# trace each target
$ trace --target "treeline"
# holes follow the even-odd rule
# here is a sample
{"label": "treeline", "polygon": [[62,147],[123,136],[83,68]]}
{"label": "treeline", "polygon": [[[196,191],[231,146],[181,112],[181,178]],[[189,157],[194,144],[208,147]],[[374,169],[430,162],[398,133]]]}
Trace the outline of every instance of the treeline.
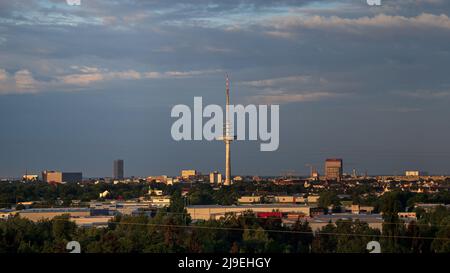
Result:
{"label": "treeline", "polygon": [[386,202],[386,199],[392,198],[398,201],[398,208],[401,212],[414,210],[415,204],[420,203],[449,204],[450,202],[450,191],[445,191],[434,193],[421,193],[398,191],[393,191],[379,196],[374,192],[368,191],[361,194],[357,187],[348,193],[349,197],[344,199],[339,198],[339,194],[343,194],[340,192],[335,190],[329,191],[323,191],[319,193],[320,198],[319,199],[318,206],[323,208],[332,207],[336,208],[337,212],[342,205],[342,201],[351,201],[352,204],[356,204],[372,206],[374,207],[374,212],[381,212],[383,206]]}
{"label": "treeline", "polygon": [[131,199],[143,196],[147,193],[149,188],[163,190],[165,194],[171,195],[173,192],[178,191],[185,187],[189,190],[187,202],[192,205],[201,204],[213,204],[230,205],[236,203],[239,196],[256,192],[279,192],[285,194],[303,193],[305,190],[302,185],[278,186],[270,182],[262,182],[257,184],[245,182],[238,182],[227,188],[221,188],[217,190],[207,183],[179,184],[168,186],[162,183],[149,183],[145,182],[137,183],[120,183],[116,184],[106,183],[101,183],[95,184],[90,182],[78,184],[74,183],[60,184],[50,184],[42,182],[30,182],[26,183],[18,181],[0,183],[0,207],[10,207],[18,202],[33,201],[40,201],[44,205],[57,206],[55,205],[70,206],[72,200],[78,200],[85,202],[99,198],[99,193],[106,191],[110,192],[109,199]]}
{"label": "treeline", "polygon": [[[108,198],[115,199],[128,199],[140,197],[147,193],[150,185],[146,183],[130,183],[128,184],[122,183],[115,184],[101,183],[96,184],[92,183],[85,183],[81,184],[71,183],[57,185],[40,182],[30,182],[26,183],[20,182],[2,182],[0,185],[0,207],[9,207],[17,202],[32,201],[39,201],[45,206],[51,206],[58,205],[57,200],[61,202],[60,204],[64,206],[70,206],[72,200],[78,200],[85,202],[98,199],[101,192],[107,191],[111,192]],[[166,185],[157,184],[153,186],[158,188]]]}
{"label": "treeline", "polygon": [[161,210],[152,218],[145,216],[119,216],[112,220],[106,228],[79,228],[66,217],[58,217],[52,220],[41,221],[36,223],[17,217],[4,221],[0,221],[0,252],[13,253],[45,252],[43,253],[66,252],[66,243],[73,240],[80,242],[82,252],[95,253],[139,253],[143,252],[156,253],[308,253],[365,253],[368,241],[379,241],[383,252],[406,253],[450,253],[450,211],[444,207],[439,207],[431,212],[419,211],[418,221],[406,226],[397,218],[401,203],[392,196],[386,199],[382,209],[384,221],[382,233],[377,229],[370,228],[367,223],[342,219],[334,224],[329,224],[314,234],[308,222],[297,221],[293,226],[284,226],[279,218],[260,219],[250,211],[240,216],[228,215],[224,219],[195,222],[194,224],[186,213],[180,193],[174,192],[174,201],[169,209]]}

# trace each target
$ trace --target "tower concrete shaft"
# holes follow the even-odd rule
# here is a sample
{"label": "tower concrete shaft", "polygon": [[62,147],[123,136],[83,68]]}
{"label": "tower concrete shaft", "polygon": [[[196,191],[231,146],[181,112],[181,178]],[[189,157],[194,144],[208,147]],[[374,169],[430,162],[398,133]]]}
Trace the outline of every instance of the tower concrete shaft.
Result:
{"label": "tower concrete shaft", "polygon": [[224,185],[228,186],[231,185],[231,168],[230,149],[230,140],[225,140],[226,159],[226,163],[225,178]]}
{"label": "tower concrete shaft", "polygon": [[225,144],[225,154],[226,152],[225,159],[226,163],[225,170],[225,178],[224,185],[227,186],[231,185],[231,165],[230,148],[230,144],[234,138],[231,133],[231,125],[229,117],[229,107],[230,103],[229,90],[229,83],[228,74],[226,77],[226,115],[225,132],[223,140],[224,140]]}

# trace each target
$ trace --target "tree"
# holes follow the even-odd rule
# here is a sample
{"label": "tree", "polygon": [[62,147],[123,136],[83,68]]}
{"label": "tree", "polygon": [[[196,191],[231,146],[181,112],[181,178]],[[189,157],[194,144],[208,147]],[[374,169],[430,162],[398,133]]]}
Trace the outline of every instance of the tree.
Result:
{"label": "tree", "polygon": [[242,240],[241,253],[261,253],[265,252],[270,242],[269,236],[268,235],[266,231],[261,227],[260,227],[255,230],[253,229],[245,229],[243,235]]}
{"label": "tree", "polygon": [[337,243],[337,239],[336,236],[332,235],[332,234],[336,233],[336,226],[330,222],[330,223],[320,229],[320,231],[316,232],[315,236],[312,243],[312,252],[315,253],[331,253],[336,252]]}
{"label": "tree", "polygon": [[292,226],[291,231],[294,233],[289,234],[287,241],[291,247],[292,252],[299,253],[306,253],[310,252],[310,247],[312,243],[314,237],[313,236],[312,230],[307,221],[303,221],[297,220],[295,224]]}
{"label": "tree", "polygon": [[337,207],[340,205],[340,201],[336,193],[332,191],[325,191],[321,193],[318,201],[318,206],[324,208],[328,208],[329,206],[333,206]]}
{"label": "tree", "polygon": [[399,218],[398,213],[402,206],[401,202],[397,198],[396,193],[389,193],[384,195],[382,199],[383,203],[382,202],[383,223],[382,227],[384,236],[381,243],[383,248],[383,252],[391,252],[395,253],[404,252],[401,242],[400,236],[404,236],[404,224]]}
{"label": "tree", "polygon": [[440,228],[436,234],[435,238],[432,243],[431,248],[434,252],[441,253],[450,253],[450,216],[448,216],[442,220],[440,224]]}

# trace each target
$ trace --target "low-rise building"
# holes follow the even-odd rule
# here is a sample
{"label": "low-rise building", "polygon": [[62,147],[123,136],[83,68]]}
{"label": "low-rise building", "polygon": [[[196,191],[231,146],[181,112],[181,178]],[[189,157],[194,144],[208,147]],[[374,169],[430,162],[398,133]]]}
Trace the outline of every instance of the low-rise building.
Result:
{"label": "low-rise building", "polygon": [[274,202],[277,203],[295,203],[296,201],[296,197],[294,196],[274,196]]}
{"label": "low-rise building", "polygon": [[75,222],[76,225],[82,227],[96,227],[98,228],[103,227],[107,227],[108,223],[113,219],[113,216],[88,216],[84,217],[71,217],[70,220],[71,221]]}
{"label": "low-rise building", "polygon": [[39,176],[37,175],[31,174],[27,174],[22,176],[22,180],[28,182],[34,182],[39,180]]}
{"label": "low-rise building", "polygon": [[306,199],[307,203],[317,203],[319,200],[320,196],[318,195],[308,195],[308,197]]}
{"label": "low-rise building", "polygon": [[360,213],[368,214],[372,213],[374,211],[374,207],[372,206],[363,206],[356,204],[354,204],[349,207],[351,208],[347,208],[345,209],[351,211],[352,214],[362,214]]}
{"label": "low-rise building", "polygon": [[261,212],[271,212],[294,213],[301,213],[306,216],[310,216],[310,206],[293,204],[254,204],[252,205],[224,206],[216,205],[205,205],[187,206],[187,211],[190,215],[193,220],[202,220],[217,219],[222,217],[229,213],[237,214],[241,214],[247,211],[251,211],[256,213]]}
{"label": "low-rise building", "polygon": [[153,189],[150,188],[148,192],[149,195],[154,196],[162,196],[163,194],[163,190]]}
{"label": "low-rise building", "polygon": [[424,176],[428,175],[428,173],[423,171],[415,170],[409,170],[405,171],[405,176],[410,177],[417,177]]}
{"label": "low-rise building", "polygon": [[153,196],[155,197],[151,197],[151,205],[155,207],[166,207],[170,206],[171,202],[170,196]]}
{"label": "low-rise building", "polygon": [[6,220],[13,216],[16,212],[16,211],[9,209],[1,209],[0,212],[0,220]]}
{"label": "low-rise building", "polygon": [[335,223],[339,220],[358,220],[367,223],[369,227],[378,229],[382,230],[383,219],[381,214],[356,214],[340,213],[335,214],[328,214],[318,215],[312,218],[304,218],[304,220],[308,222],[314,233],[330,223]]}
{"label": "low-rise building", "polygon": [[244,180],[242,176],[235,176],[234,178],[233,176],[233,181],[238,182],[240,182]]}
{"label": "low-rise building", "polygon": [[195,177],[200,174],[195,170],[182,170],[181,173],[181,177],[184,179],[190,179]]}
{"label": "low-rise building", "polygon": [[17,211],[17,213],[23,218],[28,219],[35,222],[46,219],[50,220],[57,216],[68,215],[71,217],[83,217],[90,216],[90,208],[40,208],[38,209],[28,209]]}
{"label": "low-rise building", "polygon": [[241,196],[238,200],[239,203],[243,204],[256,203],[260,203],[261,201],[261,196]]}
{"label": "low-rise building", "polygon": [[419,208],[423,209],[428,212],[433,210],[440,206],[447,207],[445,208],[450,209],[450,204],[436,203],[416,203],[415,206],[415,208]]}
{"label": "low-rise building", "polygon": [[398,215],[400,219],[417,220],[417,217],[416,212],[399,212]]}

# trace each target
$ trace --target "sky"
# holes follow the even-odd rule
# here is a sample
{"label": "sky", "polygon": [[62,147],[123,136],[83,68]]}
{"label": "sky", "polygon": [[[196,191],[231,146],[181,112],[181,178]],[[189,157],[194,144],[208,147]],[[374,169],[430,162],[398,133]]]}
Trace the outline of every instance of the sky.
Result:
{"label": "sky", "polygon": [[374,174],[400,174],[407,170],[423,170],[435,174],[450,174],[450,17],[450,0],[382,0],[381,7],[369,7],[364,0],[321,1],[315,0],[231,0],[223,1],[201,0],[122,0],[81,0],[81,6],[68,6],[65,0],[0,1],[0,177],[17,177],[25,173],[39,173],[43,170],[82,171],[85,177],[112,176],[113,159],[124,159],[126,176],[177,175],[181,169],[196,169],[204,173],[224,169],[224,144],[219,141],[174,141],[169,133],[174,119],[169,115],[173,106],[179,104],[193,105],[193,96],[202,96],[204,104],[223,104],[225,100],[225,73],[229,74],[231,82],[231,102],[235,104],[280,104],[280,143],[277,151],[261,153],[258,141],[237,141],[232,143],[232,174],[237,175],[281,175],[287,173],[307,175],[311,163],[323,174],[323,161],[329,157],[344,158],[344,171]]}

